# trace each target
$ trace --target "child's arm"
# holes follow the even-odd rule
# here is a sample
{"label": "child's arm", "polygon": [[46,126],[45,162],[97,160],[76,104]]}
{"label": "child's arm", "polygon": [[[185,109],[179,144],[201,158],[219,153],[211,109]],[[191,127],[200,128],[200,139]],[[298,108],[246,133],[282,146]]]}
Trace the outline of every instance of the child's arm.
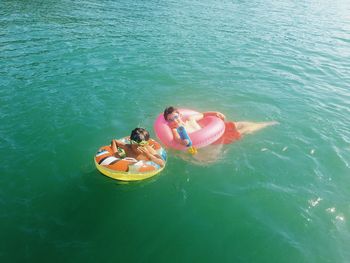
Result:
{"label": "child's arm", "polygon": [[178,129],[172,129],[172,131],[175,141],[183,145],[187,145],[189,144],[189,140],[185,139],[186,140],[182,140],[177,130]]}
{"label": "child's arm", "polygon": [[152,161],[162,167],[166,164],[165,163],[163,159],[150,147],[139,147],[138,150],[145,154],[150,161]]}
{"label": "child's arm", "polygon": [[217,117],[223,120],[225,120],[225,115],[219,112],[209,111],[211,112],[206,112],[193,115],[192,114],[189,118],[192,120],[198,121],[204,118],[204,117],[211,116]]}
{"label": "child's arm", "polygon": [[204,117],[208,116],[212,116],[217,117],[223,120],[225,120],[225,115],[219,112],[204,112],[203,115]]}
{"label": "child's arm", "polygon": [[192,120],[198,121],[204,118],[204,114],[200,113],[199,114],[195,114],[190,116],[189,119]]}
{"label": "child's arm", "polygon": [[111,142],[111,147],[114,154],[118,152],[118,148],[117,148],[118,146],[124,149],[125,145],[122,141],[113,139]]}

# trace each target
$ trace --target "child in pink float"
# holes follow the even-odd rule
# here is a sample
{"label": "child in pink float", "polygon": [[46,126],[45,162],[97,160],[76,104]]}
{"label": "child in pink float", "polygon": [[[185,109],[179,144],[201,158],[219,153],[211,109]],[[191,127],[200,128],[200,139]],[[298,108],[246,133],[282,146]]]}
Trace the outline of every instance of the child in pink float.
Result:
{"label": "child in pink float", "polygon": [[181,138],[177,130],[178,126],[183,126],[189,134],[202,128],[197,122],[207,116],[215,116],[221,119],[225,122],[225,132],[223,136],[212,144],[227,144],[231,143],[236,140],[240,139],[243,135],[252,133],[259,130],[269,126],[277,124],[275,121],[255,123],[253,122],[226,122],[225,119],[225,115],[219,112],[206,112],[197,114],[184,118],[178,110],[177,108],[171,106],[164,109],[164,118],[167,122],[172,131],[175,141],[183,145],[189,145],[189,139],[181,139]]}

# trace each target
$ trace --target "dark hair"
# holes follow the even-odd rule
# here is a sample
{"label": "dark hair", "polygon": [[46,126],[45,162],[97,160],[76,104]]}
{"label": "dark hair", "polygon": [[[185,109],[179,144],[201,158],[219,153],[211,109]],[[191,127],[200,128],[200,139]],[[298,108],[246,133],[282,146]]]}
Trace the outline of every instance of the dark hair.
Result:
{"label": "dark hair", "polygon": [[146,129],[142,128],[134,128],[136,129],[132,130],[130,137],[130,140],[133,140],[138,143],[144,140],[144,141],[148,141],[150,137],[149,133]]}
{"label": "dark hair", "polygon": [[167,120],[168,115],[172,114],[172,113],[177,111],[178,110],[174,107],[170,106],[168,107],[164,110],[164,114],[163,115],[165,120]]}

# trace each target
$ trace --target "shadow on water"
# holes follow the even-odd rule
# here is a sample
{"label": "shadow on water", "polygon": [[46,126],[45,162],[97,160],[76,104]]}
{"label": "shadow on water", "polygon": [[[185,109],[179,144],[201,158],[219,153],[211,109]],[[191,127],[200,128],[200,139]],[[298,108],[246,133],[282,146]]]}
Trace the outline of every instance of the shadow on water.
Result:
{"label": "shadow on water", "polygon": [[224,159],[225,159],[225,155],[227,151],[227,146],[225,146],[221,144],[222,145],[211,145],[204,148],[198,149],[198,151],[195,155],[190,154],[186,151],[181,151],[169,150],[169,153],[176,158],[182,159],[183,160],[189,163],[199,166],[209,166],[215,164],[220,161]]}

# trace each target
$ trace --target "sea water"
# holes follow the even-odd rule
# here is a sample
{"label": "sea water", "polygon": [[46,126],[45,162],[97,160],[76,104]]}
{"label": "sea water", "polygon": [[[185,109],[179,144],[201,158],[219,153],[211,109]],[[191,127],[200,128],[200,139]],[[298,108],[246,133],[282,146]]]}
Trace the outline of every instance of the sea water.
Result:
{"label": "sea water", "polygon": [[[350,262],[350,92],[350,2],[346,0],[276,1],[215,1],[211,0],[173,1],[131,1],[93,0],[75,1],[61,0],[38,1],[2,0],[0,4],[0,157],[0,256],[1,262],[294,262]],[[269,127],[213,152],[216,161],[198,164],[170,150],[166,170],[149,180],[133,183],[122,183],[99,174],[94,165],[93,156],[99,147],[110,143],[111,139],[125,137],[136,126],[146,127],[155,138],[153,127],[156,116],[170,105],[202,111],[215,110],[224,113],[230,121],[278,121],[280,125]]]}

